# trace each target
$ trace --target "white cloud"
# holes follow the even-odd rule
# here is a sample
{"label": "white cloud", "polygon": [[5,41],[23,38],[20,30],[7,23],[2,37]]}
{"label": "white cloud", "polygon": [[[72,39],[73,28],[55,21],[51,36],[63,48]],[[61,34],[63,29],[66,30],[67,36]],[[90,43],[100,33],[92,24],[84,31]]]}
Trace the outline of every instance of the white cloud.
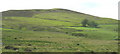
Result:
{"label": "white cloud", "polygon": [[0,5],[1,9],[0,7],[0,12],[2,11],[14,9],[44,9],[59,8],[63,8],[72,10],[85,13],[97,16],[104,17],[114,18],[117,19],[118,13],[117,14],[118,10],[118,8],[117,4],[118,6],[118,1],[120,1],[120,0],[0,0]]}

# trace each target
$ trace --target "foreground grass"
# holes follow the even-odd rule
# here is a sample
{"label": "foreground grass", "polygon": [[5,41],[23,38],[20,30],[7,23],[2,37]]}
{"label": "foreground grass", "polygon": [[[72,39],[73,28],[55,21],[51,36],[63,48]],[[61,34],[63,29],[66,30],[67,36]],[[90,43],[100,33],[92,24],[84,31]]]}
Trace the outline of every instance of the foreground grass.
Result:
{"label": "foreground grass", "polygon": [[[77,38],[79,37],[72,36],[68,34],[55,32],[41,31],[38,32],[34,31],[29,31],[15,30],[3,29],[3,44],[4,44],[3,46],[3,52],[7,52],[5,51],[12,52],[16,52],[16,50],[6,49],[4,47],[7,46],[13,46],[17,48],[19,48],[19,52],[26,52],[25,49],[28,49],[32,51],[33,52],[93,52],[91,51],[98,52],[117,52],[117,41],[113,40],[102,40],[92,39],[81,37]],[[32,45],[29,45],[30,44]]]}

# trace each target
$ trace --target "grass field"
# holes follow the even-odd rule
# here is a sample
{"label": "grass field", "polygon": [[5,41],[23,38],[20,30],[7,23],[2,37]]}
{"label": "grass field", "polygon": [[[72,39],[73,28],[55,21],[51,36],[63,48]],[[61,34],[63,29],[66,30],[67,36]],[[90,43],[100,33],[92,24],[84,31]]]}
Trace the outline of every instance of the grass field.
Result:
{"label": "grass field", "polygon": [[[60,9],[51,9],[49,10],[20,10],[14,11],[16,10],[11,11],[3,12],[3,20],[2,25],[3,27],[1,28],[3,33],[2,38],[3,43],[2,51],[5,52],[117,52],[118,50],[118,39],[117,41],[118,35],[118,20],[107,18],[103,18],[90,15],[85,14],[72,11],[68,10]],[[81,21],[85,19],[89,19],[89,20],[97,22],[99,24],[98,28],[86,27],[82,27]],[[25,13],[23,14],[22,15],[22,11]]]}

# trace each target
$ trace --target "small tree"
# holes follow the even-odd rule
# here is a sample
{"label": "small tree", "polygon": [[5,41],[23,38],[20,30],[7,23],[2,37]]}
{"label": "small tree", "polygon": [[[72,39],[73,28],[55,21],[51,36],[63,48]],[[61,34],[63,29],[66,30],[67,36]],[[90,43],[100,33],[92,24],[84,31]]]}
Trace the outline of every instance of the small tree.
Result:
{"label": "small tree", "polygon": [[87,23],[88,25],[88,20],[86,19],[85,18],[82,22],[82,26],[85,27],[86,27]]}
{"label": "small tree", "polygon": [[88,24],[89,27],[97,27],[98,25],[96,22],[92,21],[91,20]]}

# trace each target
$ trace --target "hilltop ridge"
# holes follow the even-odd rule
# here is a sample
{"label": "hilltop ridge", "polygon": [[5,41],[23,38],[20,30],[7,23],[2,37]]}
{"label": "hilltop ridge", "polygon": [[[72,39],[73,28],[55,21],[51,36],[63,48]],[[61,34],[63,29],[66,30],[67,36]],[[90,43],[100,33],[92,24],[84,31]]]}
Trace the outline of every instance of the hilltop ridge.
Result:
{"label": "hilltop ridge", "polygon": [[79,19],[79,22],[78,23],[82,21],[84,19],[89,19],[94,21],[98,21],[98,23],[105,24],[103,21],[106,21],[107,24],[111,23],[109,24],[113,23],[112,24],[118,23],[117,20],[109,18],[104,18],[100,17],[87,14],[83,13],[70,10],[66,9],[55,8],[53,9],[36,9],[22,10],[10,10],[2,12],[2,16],[5,17],[32,17],[39,18],[44,19],[42,18],[47,19],[45,18],[49,19],[48,18],[52,19],[50,18],[60,20],[60,17],[63,21],[63,18],[67,20],[72,20],[72,21],[76,19],[78,21]]}
{"label": "hilltop ridge", "polygon": [[[58,8],[55,8],[51,9],[32,9],[20,10],[13,10],[3,11],[2,14],[3,12],[3,17],[6,16],[16,16],[14,15],[9,15],[10,14],[23,14],[21,13],[25,14],[25,13],[29,14],[28,13],[32,16],[31,14],[37,14],[41,12],[74,12],[75,13],[88,15],[93,16],[93,15],[83,13],[71,10],[67,9]],[[97,17],[99,16],[95,16],[93,17]],[[21,15],[23,17],[25,16],[23,15],[23,16]],[[9,14],[7,15],[5,14]],[[29,17],[30,16],[28,16],[28,17]]]}

